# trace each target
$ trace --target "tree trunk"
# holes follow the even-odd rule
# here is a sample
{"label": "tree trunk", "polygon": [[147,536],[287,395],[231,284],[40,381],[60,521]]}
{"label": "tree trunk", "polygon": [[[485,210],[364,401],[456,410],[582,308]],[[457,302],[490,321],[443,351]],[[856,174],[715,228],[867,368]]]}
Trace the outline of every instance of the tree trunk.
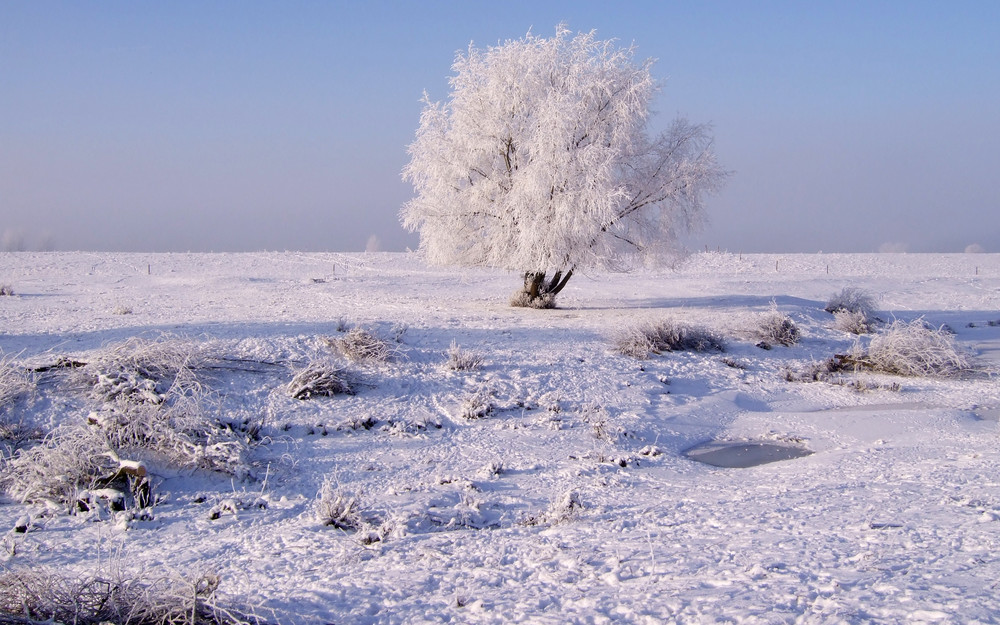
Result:
{"label": "tree trunk", "polygon": [[537,308],[555,308],[555,297],[567,284],[573,273],[572,269],[565,273],[558,271],[548,280],[546,280],[546,272],[542,271],[526,272],[524,276],[524,285],[521,291],[517,292],[511,300],[513,306]]}

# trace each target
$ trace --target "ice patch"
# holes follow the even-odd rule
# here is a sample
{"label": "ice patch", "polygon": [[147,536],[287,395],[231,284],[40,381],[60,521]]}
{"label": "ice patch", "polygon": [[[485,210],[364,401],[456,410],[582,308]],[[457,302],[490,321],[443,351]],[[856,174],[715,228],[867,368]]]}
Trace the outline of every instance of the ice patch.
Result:
{"label": "ice patch", "polygon": [[690,459],[717,467],[728,468],[747,468],[774,462],[793,459],[810,455],[814,452],[803,447],[770,441],[710,441],[689,449],[684,453]]}

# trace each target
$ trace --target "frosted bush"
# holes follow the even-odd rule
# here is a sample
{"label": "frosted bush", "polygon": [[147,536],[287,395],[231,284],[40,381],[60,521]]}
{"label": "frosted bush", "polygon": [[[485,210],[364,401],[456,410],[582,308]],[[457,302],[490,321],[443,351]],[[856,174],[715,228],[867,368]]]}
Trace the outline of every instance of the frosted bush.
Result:
{"label": "frosted bush", "polygon": [[86,424],[68,425],[55,430],[39,445],[18,451],[10,461],[3,477],[3,485],[10,495],[21,502],[50,502],[72,506],[78,499],[80,492],[100,487],[119,474],[125,459],[145,460],[179,469],[202,469],[237,475],[245,470],[244,456],[247,447],[244,437],[230,427],[206,415],[197,405],[182,402],[168,406],[135,405],[129,404],[111,407],[91,413]]}
{"label": "frosted bush", "polygon": [[556,302],[556,295],[552,293],[544,293],[533,296],[527,291],[520,289],[512,294],[509,302],[510,306],[515,307],[542,309],[550,309],[555,308]]}
{"label": "frosted bush", "polygon": [[834,321],[833,325],[834,329],[851,334],[861,335],[870,333],[873,329],[873,323],[865,313],[861,311],[838,310],[833,313],[834,317]]}
{"label": "frosted bush", "polygon": [[722,340],[709,331],[702,328],[693,327],[671,320],[664,320],[657,322],[647,322],[626,328],[618,333],[613,340],[615,348],[621,354],[641,359],[647,358],[651,355],[671,351],[724,351],[724,345]]}
{"label": "frosted bush", "polygon": [[90,490],[119,471],[120,459],[146,460],[179,469],[203,469],[238,475],[245,470],[244,456],[252,423],[243,431],[221,419],[216,398],[199,387],[181,384],[175,379],[173,385],[155,402],[137,398],[136,394],[119,394],[88,415],[85,423],[67,425],[56,430],[42,443],[32,448],[19,450],[11,460],[3,481],[8,492],[20,501],[48,501],[73,505],[80,490]]}
{"label": "frosted bush", "polygon": [[841,312],[862,313],[867,319],[873,313],[876,305],[876,298],[869,293],[861,289],[854,287],[846,287],[839,292],[831,297],[828,301],[825,307],[826,311],[832,313]]}
{"label": "frosted bush", "polygon": [[168,391],[175,393],[198,389],[200,385],[195,374],[195,369],[206,365],[210,357],[203,344],[165,334],[155,339],[135,337],[108,348],[83,369],[93,384],[92,395],[97,399],[110,402],[122,398],[135,402],[157,404],[163,402]]}
{"label": "frosted bush", "polygon": [[0,355],[0,410],[12,403],[22,396],[31,392],[34,388],[34,384],[25,368],[21,366],[11,357]]}
{"label": "frosted bush", "polygon": [[493,401],[493,394],[486,388],[479,388],[465,397],[462,401],[460,407],[460,416],[467,419],[478,419],[487,417],[492,413],[495,407]]}
{"label": "frosted bush", "polygon": [[936,329],[927,327],[921,318],[910,322],[896,321],[872,338],[867,350],[856,349],[850,356],[850,360],[878,371],[907,376],[944,376],[953,375],[970,369],[972,365],[968,355],[960,350],[952,334],[943,328]]}
{"label": "frosted bush", "polygon": [[399,353],[397,349],[368,329],[357,327],[350,330],[342,337],[331,339],[327,339],[327,343],[349,360],[356,361],[389,362]]}
{"label": "frosted bush", "polygon": [[554,501],[545,512],[539,515],[533,515],[526,518],[523,523],[526,525],[553,525],[569,521],[583,508],[581,500],[577,492],[570,490],[565,493],[558,499]]}
{"label": "frosted bush", "polygon": [[362,529],[364,522],[361,514],[359,500],[356,496],[346,493],[335,480],[328,478],[323,482],[314,504],[316,519],[324,525],[351,531]]}
{"label": "frosted bush", "polygon": [[0,284],[0,296],[14,296],[14,291],[11,285],[5,284]]}
{"label": "frosted bush", "polygon": [[483,364],[484,360],[482,356],[476,353],[462,349],[453,341],[447,352],[448,360],[446,366],[449,369],[459,371],[474,370],[479,368]]}
{"label": "frosted bush", "polygon": [[790,346],[798,343],[800,336],[800,331],[792,319],[778,310],[776,306],[772,304],[771,310],[757,318],[753,333],[756,338],[766,345],[779,344],[785,346]]}
{"label": "frosted bush", "polygon": [[315,362],[296,373],[286,388],[293,398],[302,400],[318,396],[331,396],[339,394],[353,394],[353,389],[347,381],[344,369],[339,367],[334,364],[325,362]]}
{"label": "frosted bush", "polygon": [[134,454],[178,468],[189,469],[204,469],[231,474],[240,473],[244,468],[243,458],[248,443],[245,435],[216,416],[218,409],[213,400],[196,394],[173,399],[168,405],[157,406],[120,403],[90,414],[87,425],[101,432],[113,449],[124,454]]}
{"label": "frosted bush", "polygon": [[203,574],[193,578],[171,577],[153,577],[125,579],[120,575],[88,575],[72,577],[53,570],[19,568],[0,573],[0,623],[8,624],[51,623],[71,623],[77,625],[100,625],[108,622],[126,625],[254,625],[264,622],[243,611],[225,607],[218,591],[221,579],[213,574]]}
{"label": "frosted bush", "polygon": [[49,502],[58,505],[66,505],[68,512],[78,499],[80,492],[95,487],[97,478],[114,471],[117,465],[107,453],[109,449],[100,435],[96,430],[83,427],[64,427],[54,431],[39,445],[18,451],[5,468],[2,481],[5,490],[16,500],[23,503]]}

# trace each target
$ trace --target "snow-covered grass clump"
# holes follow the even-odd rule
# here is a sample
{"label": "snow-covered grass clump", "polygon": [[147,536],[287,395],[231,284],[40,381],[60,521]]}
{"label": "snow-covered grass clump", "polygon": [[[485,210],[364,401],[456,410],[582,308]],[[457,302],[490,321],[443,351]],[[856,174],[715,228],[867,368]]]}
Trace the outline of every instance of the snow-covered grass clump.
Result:
{"label": "snow-covered grass clump", "polygon": [[[19,502],[48,502],[72,511],[91,491],[107,489],[130,490],[135,500],[137,483],[146,471],[132,473],[129,468],[142,461],[182,470],[209,470],[234,475],[245,473],[244,454],[260,423],[233,423],[221,417],[218,396],[203,383],[194,367],[205,366],[204,345],[166,335],[153,340],[134,338],[101,350],[91,362],[74,374],[87,384],[89,399],[97,405],[88,412],[82,411],[50,432],[40,444],[19,449],[8,462],[1,479],[5,488]],[[148,503],[148,491],[135,501],[140,507]]]}
{"label": "snow-covered grass clump", "polygon": [[25,425],[15,406],[19,401],[32,393],[35,387],[35,382],[23,365],[11,357],[0,355],[0,445],[0,454],[9,455],[11,447],[15,447],[22,442],[30,430]]}
{"label": "snow-covered grass clump", "polygon": [[859,335],[872,333],[874,324],[869,315],[863,311],[837,310],[833,312],[834,318],[833,328],[842,332]]}
{"label": "snow-covered grass clump", "polygon": [[347,331],[342,337],[327,339],[328,344],[350,361],[363,362],[386,363],[396,358],[399,354],[399,348],[377,335],[374,331],[361,327],[356,327]]}
{"label": "snow-covered grass clump", "polygon": [[769,348],[773,345],[792,346],[800,340],[800,330],[791,317],[779,311],[776,305],[772,303],[771,309],[767,312],[760,315],[755,321],[755,325],[752,331],[755,339],[759,341],[758,345],[765,348]]}
{"label": "snow-covered grass clump", "polygon": [[458,371],[469,371],[478,369],[483,365],[484,361],[483,356],[470,350],[462,349],[454,340],[447,351],[447,360],[446,367],[451,370]]}
{"label": "snow-covered grass clump", "polygon": [[331,362],[313,362],[297,372],[289,383],[287,388],[289,393],[293,398],[302,400],[314,397],[331,396],[342,394],[353,394],[353,389],[348,381],[345,369]]}
{"label": "snow-covered grass clump", "polygon": [[354,531],[362,528],[364,522],[361,512],[360,501],[358,497],[345,491],[336,480],[327,477],[322,484],[314,504],[316,518],[322,525],[350,531]]}
{"label": "snow-covered grass clump", "polygon": [[825,307],[826,311],[832,313],[840,312],[863,313],[866,317],[871,315],[874,311],[877,304],[876,298],[870,293],[863,289],[855,287],[846,287],[829,298]]}
{"label": "snow-covered grass clump", "polygon": [[135,337],[108,347],[83,369],[93,386],[92,393],[95,399],[105,402],[124,401],[130,403],[160,404],[169,397],[177,397],[200,391],[200,385],[195,372],[197,368],[205,366],[211,357],[207,343],[165,334],[155,338]]}
{"label": "snow-covered grass clump", "polygon": [[874,313],[877,300],[873,295],[863,289],[855,287],[846,287],[829,299],[825,307],[826,311],[834,315],[834,329],[844,332],[858,335],[867,334],[873,331],[876,323]]}
{"label": "snow-covered grass clump", "polygon": [[4,355],[0,351],[0,411],[19,398],[29,393],[33,387],[33,383],[24,366],[12,357]]}
{"label": "snow-covered grass clump", "polygon": [[973,368],[969,355],[957,345],[953,333],[942,327],[936,328],[928,327],[922,318],[909,322],[897,320],[873,337],[866,349],[859,346],[848,357],[849,363],[881,372],[907,376],[951,376]]}
{"label": "snow-covered grass clump", "polygon": [[35,570],[20,568],[0,574],[0,622],[5,624],[56,623],[72,623],[76,625],[100,625],[106,623],[126,625],[242,625],[261,621],[225,605],[218,592],[220,577],[208,573],[192,579],[176,576],[127,578],[122,575],[92,575],[72,576],[52,570]]}
{"label": "snow-covered grass clump", "polygon": [[655,322],[651,321],[630,326],[619,331],[613,338],[615,349],[621,354],[640,359],[648,358],[652,354],[676,351],[693,351],[697,352],[714,351],[724,351],[724,341],[708,329],[689,325],[672,319],[665,319]]}
{"label": "snow-covered grass clump", "polygon": [[532,308],[542,310],[556,308],[556,295],[552,293],[542,293],[534,296],[522,289],[513,293],[510,298],[509,303],[511,307],[520,308]]}
{"label": "snow-covered grass clump", "polygon": [[106,454],[109,450],[97,432],[85,427],[67,426],[54,431],[40,444],[21,450],[8,462],[2,475],[2,484],[10,496],[23,503],[50,503],[69,512],[73,511],[81,493],[94,487],[100,476],[112,473],[115,469],[112,459]]}

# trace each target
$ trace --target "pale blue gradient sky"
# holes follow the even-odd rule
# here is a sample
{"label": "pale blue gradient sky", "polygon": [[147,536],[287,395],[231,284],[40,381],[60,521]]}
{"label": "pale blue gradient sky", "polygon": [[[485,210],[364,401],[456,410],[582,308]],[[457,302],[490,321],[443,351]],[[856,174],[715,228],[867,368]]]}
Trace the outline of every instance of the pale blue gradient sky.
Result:
{"label": "pale blue gradient sky", "polygon": [[389,251],[415,247],[417,239],[398,226],[398,208],[412,193],[398,176],[419,119],[421,91],[445,100],[452,59],[472,41],[481,47],[533,32],[550,35],[558,22],[638,45],[639,57],[656,57],[655,73],[666,80],[654,125],[663,126],[677,114],[714,124],[719,160],[735,172],[724,192],[709,201],[710,224],[687,244],[740,251],[874,251],[887,244],[911,251],[963,251],[970,243],[1000,253],[1000,2],[489,2],[27,2],[0,0],[0,232],[20,237],[28,248],[137,251],[362,250],[373,233]]}

